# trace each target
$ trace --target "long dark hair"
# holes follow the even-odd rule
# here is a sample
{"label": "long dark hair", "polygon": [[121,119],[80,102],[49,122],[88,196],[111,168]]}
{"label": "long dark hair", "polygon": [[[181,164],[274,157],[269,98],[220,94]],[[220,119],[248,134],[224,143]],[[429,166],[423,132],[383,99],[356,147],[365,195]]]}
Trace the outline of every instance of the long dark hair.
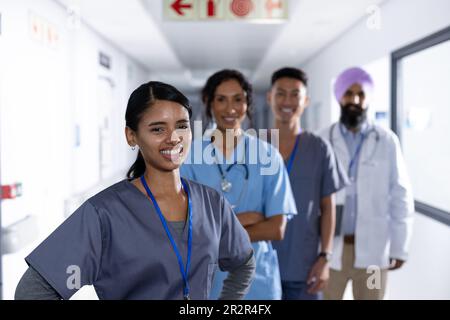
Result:
{"label": "long dark hair", "polygon": [[252,118],[252,87],[250,83],[240,71],[236,70],[228,69],[223,70],[219,71],[209,77],[206,83],[201,92],[202,96],[202,100],[206,107],[206,113],[208,120],[212,120],[211,104],[214,99],[215,92],[218,86],[222,83],[229,80],[236,80],[240,85],[246,94],[247,109],[246,114],[250,121]]}
{"label": "long dark hair", "polygon": [[[138,87],[131,95],[128,102],[125,116],[126,126],[135,132],[137,132],[139,123],[145,111],[153,105],[158,100],[164,100],[178,103],[187,109],[189,114],[190,119],[192,115],[192,110],[188,98],[177,89],[171,85],[156,81],[152,81]],[[127,172],[127,178],[134,179],[139,177],[144,174],[146,167],[144,159],[140,151],[138,151],[137,159]]]}

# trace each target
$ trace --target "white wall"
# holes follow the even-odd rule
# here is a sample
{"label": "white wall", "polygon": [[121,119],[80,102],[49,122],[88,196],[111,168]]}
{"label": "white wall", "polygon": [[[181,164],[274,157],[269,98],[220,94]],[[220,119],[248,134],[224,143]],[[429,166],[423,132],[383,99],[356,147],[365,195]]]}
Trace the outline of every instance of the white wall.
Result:
{"label": "white wall", "polygon": [[450,300],[450,227],[435,220],[418,213],[415,216],[415,223],[409,259],[402,269],[390,272],[388,276],[388,284],[387,299],[441,299]]}
{"label": "white wall", "polygon": [[[450,229],[448,226],[421,214],[416,213],[414,217],[415,223],[411,244],[410,256],[407,262],[401,269],[394,271],[388,273],[387,287],[385,299],[390,300],[450,300],[450,254]],[[344,294],[344,300],[353,300],[352,292],[351,281],[347,287]]]}
{"label": "white wall", "polygon": [[[112,117],[112,176],[122,176],[135,158],[126,144],[123,131],[126,103],[132,90],[149,78],[148,71],[82,23],[79,29],[72,30],[67,27],[67,11],[54,1],[48,0],[1,0],[0,7],[2,18],[2,33],[0,37],[0,124],[1,170],[2,184],[23,182],[23,197],[2,202],[2,225],[6,227],[27,215],[37,216],[39,234],[35,241],[16,253],[3,256],[4,299],[12,299],[16,284],[26,268],[23,258],[56,227],[64,220],[64,201],[76,194],[93,187],[99,183],[98,118],[98,90],[101,76],[109,78],[114,84],[111,109]],[[50,27],[59,40],[47,41],[48,30],[42,33],[40,38],[33,36],[30,25],[33,20]],[[112,67],[108,70],[98,65],[98,54],[99,50],[111,57]],[[76,128],[78,124],[80,135],[80,145],[76,145]]]}
{"label": "white wall", "polygon": [[[391,52],[440,30],[450,25],[450,0],[389,0],[381,6],[381,31],[369,30],[366,25],[366,18],[355,25],[316,55],[302,66],[308,73],[310,77],[310,93],[312,101],[311,106],[306,112],[307,124],[310,129],[315,130],[328,126],[330,122],[338,119],[339,111],[336,104],[332,107],[332,92],[331,87],[333,79],[344,69],[351,66],[366,66],[370,72],[375,68],[384,68],[378,71],[381,77],[389,81],[389,68],[384,61],[390,57]],[[420,214],[416,214],[413,238],[411,248],[411,257],[403,269],[389,273],[387,299],[450,299],[450,228],[442,224]],[[389,82],[375,84],[375,90],[381,90],[381,103],[389,104]],[[389,110],[385,105],[377,108]]]}

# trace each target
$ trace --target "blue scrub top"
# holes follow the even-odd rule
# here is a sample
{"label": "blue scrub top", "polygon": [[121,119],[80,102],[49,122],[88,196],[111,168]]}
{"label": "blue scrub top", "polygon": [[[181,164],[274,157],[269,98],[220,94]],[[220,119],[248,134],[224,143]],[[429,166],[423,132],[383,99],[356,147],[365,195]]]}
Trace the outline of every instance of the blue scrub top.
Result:
{"label": "blue scrub top", "polygon": [[301,282],[306,281],[312,266],[317,259],[320,241],[320,200],[345,187],[344,173],[340,172],[336,165],[336,160],[331,146],[323,139],[309,132],[300,133],[298,148],[294,158],[291,171],[289,175],[299,214],[288,222],[283,241],[274,241],[273,245],[278,253],[282,281],[292,281]]}
{"label": "blue scrub top", "polygon": [[[128,180],[124,180],[106,189],[88,200],[61,225],[26,258],[26,262],[36,270],[64,299],[68,299],[80,288],[73,288],[75,274],[73,270],[80,270],[80,286],[93,285],[100,299],[183,299],[183,281],[176,256],[160,220],[151,201]],[[229,204],[217,191],[194,182],[186,181],[192,201],[192,242],[191,265],[188,273],[191,298],[204,300],[208,297],[215,269],[231,270],[247,262],[252,252],[252,248],[247,233],[236,218]],[[180,236],[169,223],[169,227],[185,264],[186,260],[188,228]]]}
{"label": "blue scrub top", "polygon": [[[241,164],[235,165],[226,175],[226,179],[233,184],[230,192],[223,192],[221,186],[222,177],[216,163],[210,164],[205,163],[195,164],[193,152],[199,149],[205,152],[214,149],[219,163],[223,161],[222,153],[214,147],[209,141],[195,140],[191,148],[188,161],[181,168],[181,176],[193,180],[211,187],[221,192],[232,205],[236,214],[248,211],[254,211],[261,212],[266,218],[281,214],[293,215],[297,213],[296,207],[287,172],[282,158],[278,151],[270,144],[249,135],[245,134],[236,147],[233,155],[229,159],[233,158]],[[281,282],[279,272],[278,259],[270,241],[260,241],[252,243],[255,254],[256,265],[255,278],[245,299],[281,299]],[[217,272],[214,281],[210,298],[218,299],[226,273]],[[272,163],[262,164],[259,157],[252,158],[248,150],[256,145],[259,153],[272,156]],[[261,169],[270,167],[278,168],[273,174],[263,175]],[[222,164],[223,172],[231,165],[229,164]],[[248,168],[248,179],[245,179],[246,171],[243,162]]]}

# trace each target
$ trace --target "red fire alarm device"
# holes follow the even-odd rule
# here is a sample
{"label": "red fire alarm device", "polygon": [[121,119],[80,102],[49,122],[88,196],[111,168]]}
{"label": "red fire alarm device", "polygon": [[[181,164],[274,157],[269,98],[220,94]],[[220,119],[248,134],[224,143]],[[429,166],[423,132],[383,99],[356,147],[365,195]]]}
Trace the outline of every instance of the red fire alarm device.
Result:
{"label": "red fire alarm device", "polygon": [[22,194],[22,185],[21,183],[17,183],[15,184],[7,185],[3,185],[1,186],[0,195],[0,200],[10,199],[14,199],[21,196]]}

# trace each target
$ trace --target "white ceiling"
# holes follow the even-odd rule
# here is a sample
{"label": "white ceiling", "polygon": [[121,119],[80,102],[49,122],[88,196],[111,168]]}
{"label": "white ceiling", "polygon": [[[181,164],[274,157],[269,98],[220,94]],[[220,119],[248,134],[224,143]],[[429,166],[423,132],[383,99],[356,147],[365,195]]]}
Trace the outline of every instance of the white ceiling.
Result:
{"label": "white ceiling", "polygon": [[239,21],[213,22],[196,22],[164,21],[162,0],[58,0],[65,6],[74,5],[79,7],[82,19],[99,33],[149,69],[151,78],[168,82],[184,90],[199,88],[210,74],[222,68],[238,68],[246,74],[257,88],[264,89],[268,87],[270,74],[277,68],[288,65],[299,66],[365,16],[370,5],[379,4],[388,0],[289,0],[289,20],[282,24],[258,24]]}

